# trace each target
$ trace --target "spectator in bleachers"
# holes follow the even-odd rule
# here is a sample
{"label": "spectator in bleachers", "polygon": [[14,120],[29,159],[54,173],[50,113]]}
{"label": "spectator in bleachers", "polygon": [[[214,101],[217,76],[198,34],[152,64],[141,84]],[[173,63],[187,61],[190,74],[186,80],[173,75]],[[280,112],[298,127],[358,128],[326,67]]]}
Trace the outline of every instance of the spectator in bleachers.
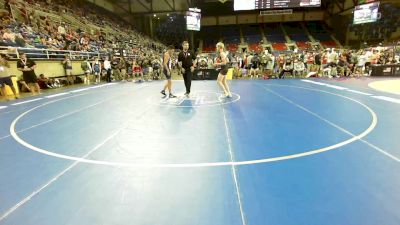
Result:
{"label": "spectator in bleachers", "polygon": [[58,30],[57,28],[59,34],[64,35],[66,34],[66,30],[64,26],[65,26],[65,23],[64,22],[62,23],[58,26]]}
{"label": "spectator in bleachers", "polygon": [[10,46],[14,46],[16,45],[15,40],[15,35],[16,37],[15,33],[12,32],[10,28],[6,28],[4,32],[2,37],[3,41],[4,42]]}

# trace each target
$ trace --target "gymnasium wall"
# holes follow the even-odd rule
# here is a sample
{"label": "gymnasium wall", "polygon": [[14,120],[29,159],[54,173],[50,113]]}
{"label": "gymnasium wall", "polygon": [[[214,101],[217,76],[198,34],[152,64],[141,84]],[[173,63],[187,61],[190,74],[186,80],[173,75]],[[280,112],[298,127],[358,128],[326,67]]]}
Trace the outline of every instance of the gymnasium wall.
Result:
{"label": "gymnasium wall", "polygon": [[[60,61],[35,61],[37,65],[37,67],[35,70],[36,75],[38,76],[43,73],[46,77],[51,77],[64,76],[65,74],[63,66]],[[17,69],[17,61],[9,61],[11,68],[9,69],[10,71],[10,75],[14,75],[18,77],[18,78],[22,78],[22,72]],[[81,68],[81,61],[73,61],[73,74],[82,74],[84,73]]]}

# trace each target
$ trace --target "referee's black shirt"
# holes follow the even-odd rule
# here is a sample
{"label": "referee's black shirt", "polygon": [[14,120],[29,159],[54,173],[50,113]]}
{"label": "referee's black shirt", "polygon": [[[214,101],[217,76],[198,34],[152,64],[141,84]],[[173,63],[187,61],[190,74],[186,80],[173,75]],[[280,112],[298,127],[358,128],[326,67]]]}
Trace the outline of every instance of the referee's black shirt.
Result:
{"label": "referee's black shirt", "polygon": [[188,69],[193,66],[193,62],[196,58],[195,54],[189,51],[185,52],[181,51],[178,56],[178,61],[181,62],[182,62],[182,66],[184,69]]}

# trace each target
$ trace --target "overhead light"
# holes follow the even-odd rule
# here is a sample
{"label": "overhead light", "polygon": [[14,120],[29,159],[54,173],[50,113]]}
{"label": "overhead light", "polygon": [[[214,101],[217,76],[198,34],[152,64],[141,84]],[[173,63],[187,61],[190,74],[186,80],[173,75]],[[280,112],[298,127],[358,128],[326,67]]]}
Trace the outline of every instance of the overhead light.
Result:
{"label": "overhead light", "polygon": [[154,14],[154,17],[156,17],[156,14]]}
{"label": "overhead light", "polygon": [[167,13],[167,16],[169,16],[169,13]]}

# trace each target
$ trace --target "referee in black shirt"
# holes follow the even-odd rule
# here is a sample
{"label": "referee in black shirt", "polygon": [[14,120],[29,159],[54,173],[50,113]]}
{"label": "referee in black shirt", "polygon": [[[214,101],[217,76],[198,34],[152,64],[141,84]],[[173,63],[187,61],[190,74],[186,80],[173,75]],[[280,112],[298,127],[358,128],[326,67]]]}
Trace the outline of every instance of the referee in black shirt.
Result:
{"label": "referee in black shirt", "polygon": [[186,91],[185,96],[187,96],[188,97],[190,93],[191,85],[192,74],[194,70],[195,61],[196,57],[195,54],[192,53],[188,51],[189,49],[189,44],[186,40],[182,43],[183,51],[179,53],[178,58],[178,63],[182,70]]}

